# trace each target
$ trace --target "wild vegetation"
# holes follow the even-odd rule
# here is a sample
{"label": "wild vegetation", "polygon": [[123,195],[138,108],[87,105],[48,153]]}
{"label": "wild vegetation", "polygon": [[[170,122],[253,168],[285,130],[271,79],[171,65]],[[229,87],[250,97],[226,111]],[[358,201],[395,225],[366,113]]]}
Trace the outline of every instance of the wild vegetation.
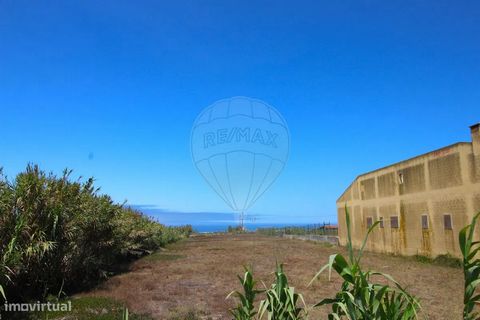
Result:
{"label": "wild vegetation", "polygon": [[[310,284],[322,273],[328,269],[330,278],[333,269],[343,279],[343,283],[334,298],[326,298],[312,307],[331,305],[332,309],[328,316],[329,320],[337,319],[380,320],[403,320],[418,319],[421,307],[418,299],[409,293],[396,281],[388,274],[368,270],[363,272],[360,262],[369,235],[379,223],[378,221],[369,228],[359,251],[355,253],[352,245],[349,213],[346,207],[347,245],[348,259],[339,254],[331,255],[327,264],[315,275]],[[245,294],[233,292],[239,301],[238,306],[230,311],[236,320],[244,320],[261,319],[268,309],[268,319],[301,320],[307,317],[306,308],[298,307],[298,300],[303,300],[303,296],[295,293],[293,288],[289,288],[286,276],[280,264],[276,272],[276,280],[271,289],[266,291],[267,298],[261,302],[257,312],[254,306],[255,297],[259,292],[264,294],[265,290],[255,290],[255,282],[250,271],[246,271],[244,278],[240,278]],[[463,320],[469,320],[480,319],[476,307],[480,302],[480,295],[477,290],[480,285],[480,260],[478,256],[480,249],[480,241],[474,241],[475,227],[480,216],[480,212],[473,217],[471,223],[462,229],[459,234],[459,242],[463,259],[462,264],[464,272],[464,299]],[[377,277],[377,281],[372,280]]]}
{"label": "wild vegetation", "polygon": [[[323,272],[328,269],[329,277],[334,269],[343,280],[341,288],[334,298],[326,298],[312,307],[331,305],[332,311],[328,316],[328,320],[339,319],[377,320],[402,320],[417,319],[420,305],[417,299],[403,288],[389,275],[383,273],[371,271],[363,271],[360,263],[364,248],[367,242],[368,236],[379,223],[378,221],[369,228],[359,251],[355,253],[352,245],[349,213],[346,209],[347,240],[348,260],[340,254],[331,255],[327,264],[315,275],[310,284]],[[256,293],[264,293],[254,289],[255,282],[247,269],[242,285],[245,294],[234,292],[239,302],[237,307],[231,311],[236,320],[252,320],[256,317],[261,320],[266,313],[269,319],[300,320],[307,318],[307,309],[302,295],[295,293],[294,289],[288,286],[287,276],[283,272],[282,265],[278,265],[275,273],[276,279],[271,288],[266,291],[266,299],[262,300],[257,312],[253,306],[254,299]],[[375,277],[380,277],[384,282],[373,281]],[[304,307],[299,306],[300,301],[303,302]]]}
{"label": "wild vegetation", "polygon": [[[0,181],[0,300],[19,301],[41,300],[52,294],[56,297],[90,287],[117,271],[119,264],[153,252],[163,246],[185,237],[191,233],[191,227],[169,228],[135,211],[113,202],[111,198],[101,194],[95,189],[93,179],[72,181],[71,172],[66,171],[59,177],[43,172],[36,166],[29,166],[12,181],[2,175]],[[350,236],[350,218],[347,210],[346,215],[348,241],[345,256],[338,254],[331,255],[328,262],[312,280],[311,285],[322,272],[336,272],[342,280],[339,290],[332,298],[323,299],[311,308],[306,306],[302,295],[290,286],[282,265],[278,264],[274,274],[273,284],[259,288],[251,270],[247,269],[243,277],[239,277],[243,291],[231,293],[239,304],[230,311],[235,320],[260,319],[272,319],[295,320],[307,319],[309,312],[315,307],[330,305],[329,319],[416,319],[421,308],[418,300],[388,274],[363,269],[361,263],[364,247],[370,232],[377,226],[376,222],[367,232],[362,247],[357,251],[352,248]],[[480,242],[474,240],[475,228],[480,212],[459,234],[465,283],[463,316],[464,320],[479,319],[475,309],[480,300],[478,289],[480,282],[480,261],[478,257]],[[113,309],[116,316],[128,318],[128,313],[120,304]],[[162,255],[155,254],[148,257],[155,260],[163,260]],[[177,255],[168,256],[171,260],[184,257]]]}
{"label": "wild vegetation", "polygon": [[280,236],[284,234],[289,235],[331,235],[336,236],[338,233],[338,229],[332,225],[323,223],[325,224],[317,224],[301,226],[272,227],[270,228],[258,228],[256,232],[262,235],[276,236]]}
{"label": "wild vegetation", "polygon": [[59,296],[90,287],[115,272],[119,264],[128,260],[154,251],[167,244],[188,236],[192,230],[189,226],[178,228],[167,227],[149,218],[134,210],[115,203],[109,196],[100,194],[94,185],[94,179],[71,181],[71,171],[65,170],[60,177],[46,173],[33,165],[29,165],[24,172],[18,174],[11,182],[1,173],[0,178],[0,301],[7,298],[9,302],[19,302],[44,299],[49,295]]}
{"label": "wild vegetation", "polygon": [[[328,316],[329,320],[334,319],[340,319],[345,316],[348,319],[380,319],[398,320],[417,319],[420,305],[417,299],[409,293],[396,281],[390,275],[383,273],[369,270],[363,271],[360,263],[364,248],[368,240],[368,236],[380,222],[378,221],[369,228],[359,251],[356,254],[352,246],[350,218],[347,207],[346,209],[347,242],[348,260],[340,254],[331,255],[328,262],[317,274],[312,281],[321,273],[328,268],[330,275],[333,268],[344,281],[339,292],[332,298],[325,298],[314,306],[331,305],[332,311]],[[379,282],[374,280],[375,277],[384,281]]]}
{"label": "wild vegetation", "polygon": [[[277,265],[275,273],[275,281],[268,290],[265,291],[266,298],[260,302],[259,309],[259,314],[260,320],[266,314],[268,319],[275,319],[290,320],[303,319],[307,316],[306,305],[302,295],[295,292],[294,288],[289,286],[287,277],[283,270],[283,265]],[[304,305],[300,306],[300,301]]]}
{"label": "wild vegetation", "polygon": [[463,258],[463,266],[465,283],[464,284],[464,307],[463,314],[464,320],[468,320],[479,319],[479,316],[474,307],[480,303],[480,296],[477,289],[480,284],[480,260],[478,256],[480,249],[480,242],[473,240],[475,229],[480,213],[479,211],[473,218],[470,224],[462,229],[459,234],[459,242],[461,251]]}

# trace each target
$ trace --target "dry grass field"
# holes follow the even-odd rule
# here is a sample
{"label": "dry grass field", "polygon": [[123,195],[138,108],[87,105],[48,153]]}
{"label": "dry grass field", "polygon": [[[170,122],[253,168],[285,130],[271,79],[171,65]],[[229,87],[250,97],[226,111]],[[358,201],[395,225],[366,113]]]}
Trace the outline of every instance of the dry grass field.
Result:
{"label": "dry grass field", "polygon": [[[307,304],[311,305],[325,297],[332,297],[341,284],[340,279],[334,276],[330,283],[326,274],[310,287],[306,287],[314,275],[327,261],[329,255],[333,253],[345,253],[345,249],[316,243],[246,234],[247,235],[204,235],[196,236],[171,246],[166,250],[140,260],[131,265],[129,272],[113,277],[95,290],[84,295],[111,297],[126,303],[132,312],[139,314],[148,314],[155,319],[184,319],[184,314],[190,310],[199,315],[198,319],[230,319],[227,309],[234,305],[234,301],[224,299],[232,289],[240,289],[236,274],[243,274],[243,265],[252,265],[255,277],[270,286],[276,261],[283,262],[291,285],[304,295]],[[363,260],[365,267],[390,274],[421,299],[424,314],[430,319],[460,319],[462,310],[463,280],[462,269],[445,267],[419,262],[412,259],[371,253],[366,253]],[[328,309],[321,308],[312,310],[310,319],[325,319]]]}

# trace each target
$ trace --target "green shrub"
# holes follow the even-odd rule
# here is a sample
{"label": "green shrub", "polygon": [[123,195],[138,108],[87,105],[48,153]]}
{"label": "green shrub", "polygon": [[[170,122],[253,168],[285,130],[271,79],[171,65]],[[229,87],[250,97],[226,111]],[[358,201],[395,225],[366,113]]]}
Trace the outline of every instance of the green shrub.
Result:
{"label": "green shrub", "polygon": [[29,165],[24,172],[18,174],[14,180],[10,181],[0,174],[0,287],[0,297],[8,296],[9,301],[24,301],[42,299],[49,294],[58,294],[64,290],[70,292],[90,287],[110,274],[118,262],[151,252],[167,244],[188,236],[191,232],[191,227],[173,228],[165,226],[133,210],[114,203],[109,196],[99,194],[93,179],[72,181],[70,177],[71,171],[65,170],[60,177],[43,172],[36,166]]}
{"label": "green shrub", "polygon": [[151,219],[132,209],[126,208],[121,211],[115,222],[115,240],[119,250],[120,255],[125,256],[136,256],[150,253],[168,244],[189,236],[192,232],[191,226],[173,227],[168,227],[156,222]]}

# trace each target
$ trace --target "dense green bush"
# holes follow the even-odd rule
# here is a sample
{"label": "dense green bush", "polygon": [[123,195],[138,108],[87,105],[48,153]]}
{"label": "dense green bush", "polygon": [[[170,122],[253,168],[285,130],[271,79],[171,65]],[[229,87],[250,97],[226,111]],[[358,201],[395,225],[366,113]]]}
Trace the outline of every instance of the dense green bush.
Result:
{"label": "dense green bush", "polygon": [[[72,181],[70,177],[70,171],[64,171],[60,177],[43,172],[36,166],[29,166],[11,182],[0,174],[0,288],[3,288],[9,301],[26,301],[32,299],[41,299],[50,294],[56,294],[63,291],[70,292],[89,287],[108,275],[116,264],[129,258],[151,252],[166,244],[188,236],[192,227],[175,228],[167,227],[131,209],[115,203],[109,196],[100,194],[95,188],[93,179]],[[4,297],[0,289],[0,301]]]}

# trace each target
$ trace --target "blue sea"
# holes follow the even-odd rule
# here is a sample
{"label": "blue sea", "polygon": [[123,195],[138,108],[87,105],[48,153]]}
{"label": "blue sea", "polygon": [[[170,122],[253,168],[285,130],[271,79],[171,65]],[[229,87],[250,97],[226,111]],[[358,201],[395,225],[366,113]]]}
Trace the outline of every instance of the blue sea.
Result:
{"label": "blue sea", "polygon": [[[174,212],[158,208],[154,206],[132,206],[131,207],[142,212],[147,215],[155,219],[161,223],[169,226],[192,225],[195,231],[200,233],[215,232],[222,232],[227,230],[229,226],[235,227],[239,225],[238,216],[232,213],[216,212]],[[313,217],[299,217],[298,215],[289,219],[284,216],[280,223],[279,217],[274,215],[249,214],[245,216],[244,225],[247,230],[252,231],[262,228],[296,226],[305,226],[314,224],[333,223],[337,221],[325,221],[317,220]]]}

